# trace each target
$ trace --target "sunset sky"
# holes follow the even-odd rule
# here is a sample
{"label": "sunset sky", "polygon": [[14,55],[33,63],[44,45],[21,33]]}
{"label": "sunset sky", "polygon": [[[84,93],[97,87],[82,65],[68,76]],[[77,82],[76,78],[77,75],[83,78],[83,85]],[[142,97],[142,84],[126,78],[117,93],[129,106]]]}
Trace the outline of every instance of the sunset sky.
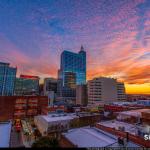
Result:
{"label": "sunset sky", "polygon": [[150,0],[0,0],[0,61],[4,62],[8,62],[13,66],[17,66],[18,70],[17,75],[24,74],[33,75],[37,75],[42,78],[47,77],[57,77],[57,71],[60,65],[60,55],[63,50],[69,50],[74,52],[78,52],[82,43],[87,53],[87,79],[91,79],[98,76],[108,76],[117,78],[121,81],[124,81],[126,85],[126,89],[127,93],[150,94]]}

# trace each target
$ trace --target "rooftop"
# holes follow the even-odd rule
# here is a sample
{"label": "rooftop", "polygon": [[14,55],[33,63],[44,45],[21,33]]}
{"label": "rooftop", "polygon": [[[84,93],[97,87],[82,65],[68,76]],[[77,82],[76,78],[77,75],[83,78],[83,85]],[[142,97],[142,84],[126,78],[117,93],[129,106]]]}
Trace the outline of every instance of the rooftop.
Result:
{"label": "rooftop", "polygon": [[150,112],[150,109],[135,109],[137,110],[124,111],[119,113],[120,115],[124,115],[137,117],[141,117],[141,113],[144,112]]}
{"label": "rooftop", "polygon": [[75,118],[88,116],[92,116],[99,115],[98,113],[92,113],[92,114],[85,112],[79,112],[78,115],[75,113],[51,113],[47,115],[39,115],[38,117],[42,118],[43,119],[47,122],[55,122],[60,121],[71,120]]}
{"label": "rooftop", "polygon": [[8,148],[9,146],[10,139],[11,129],[11,123],[9,122],[3,122],[5,123],[0,123],[0,148]]}
{"label": "rooftop", "polygon": [[51,114],[47,115],[44,115],[38,116],[42,118],[47,122],[55,122],[60,121],[71,120],[75,118],[76,117],[78,117],[74,114],[68,114],[70,115],[66,114]]}
{"label": "rooftop", "polygon": [[9,63],[1,62],[0,62],[0,65],[7,65],[8,67]]}
{"label": "rooftop", "polygon": [[138,103],[136,102],[131,102],[124,101],[120,102],[113,102],[110,104],[122,106],[131,105],[136,105]]}
{"label": "rooftop", "polygon": [[134,135],[136,135],[138,131],[137,126],[135,125],[124,122],[119,121],[115,120],[108,120],[110,121],[106,121],[98,123],[99,124],[107,127],[114,128],[118,130],[120,126],[121,127],[124,127],[125,131],[130,133]]}
{"label": "rooftop", "polygon": [[[122,146],[118,144],[118,142],[117,137],[113,135],[96,128],[92,127],[94,128],[86,127],[82,127],[84,128],[79,128],[70,130],[66,133],[63,133],[64,136],[75,145],[77,145],[77,147],[82,147],[80,148],[85,147],[118,147]],[[131,142],[128,142],[127,147],[138,147],[140,146]]]}

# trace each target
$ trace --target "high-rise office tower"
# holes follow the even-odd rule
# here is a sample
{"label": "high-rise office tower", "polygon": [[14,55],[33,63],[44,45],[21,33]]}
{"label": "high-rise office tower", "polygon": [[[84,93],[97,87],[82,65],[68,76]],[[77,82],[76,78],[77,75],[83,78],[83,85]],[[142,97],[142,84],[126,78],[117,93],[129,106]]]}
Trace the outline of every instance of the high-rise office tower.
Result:
{"label": "high-rise office tower", "polygon": [[19,96],[30,95],[39,95],[39,77],[37,76],[21,75],[20,74],[20,78],[16,78],[15,87],[15,95]]}
{"label": "high-rise office tower", "polygon": [[7,63],[0,62],[0,96],[13,96],[14,92],[14,88],[16,77],[17,68],[15,68],[8,66],[11,64]]}
{"label": "high-rise office tower", "polygon": [[81,48],[79,52],[78,53],[74,53],[66,50],[62,52],[61,57],[61,61],[60,70],[58,72],[58,92],[59,96],[64,97],[75,97],[76,93],[75,91],[76,85],[79,85],[86,84],[86,51],[85,53],[84,49],[82,45]]}
{"label": "high-rise office tower", "polygon": [[79,53],[75,53],[68,51],[63,51],[61,55],[61,67],[60,72],[61,70],[61,76],[63,80],[63,86],[64,84],[65,72],[72,72],[76,74],[76,84],[78,85],[82,84],[86,84],[86,52],[84,50],[83,46],[81,46],[81,51],[80,49]]}

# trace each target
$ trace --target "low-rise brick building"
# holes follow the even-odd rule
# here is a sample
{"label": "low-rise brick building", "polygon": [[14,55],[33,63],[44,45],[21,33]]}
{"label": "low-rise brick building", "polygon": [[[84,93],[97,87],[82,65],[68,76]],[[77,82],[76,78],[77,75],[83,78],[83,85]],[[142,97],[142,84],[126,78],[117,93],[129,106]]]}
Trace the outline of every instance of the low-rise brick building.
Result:
{"label": "low-rise brick building", "polygon": [[47,107],[48,105],[48,100],[46,96],[1,96],[0,99],[0,121],[5,121],[11,119],[19,118],[23,118],[37,115],[42,113],[41,112],[42,108]]}

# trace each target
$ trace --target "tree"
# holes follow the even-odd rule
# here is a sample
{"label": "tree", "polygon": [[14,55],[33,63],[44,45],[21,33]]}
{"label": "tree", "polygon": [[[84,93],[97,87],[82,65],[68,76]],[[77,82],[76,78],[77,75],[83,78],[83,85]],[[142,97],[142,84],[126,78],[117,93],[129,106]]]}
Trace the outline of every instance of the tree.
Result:
{"label": "tree", "polygon": [[36,141],[32,144],[32,148],[43,148],[41,147],[48,148],[54,148],[59,147],[59,143],[57,139],[55,138],[46,137],[42,137]]}
{"label": "tree", "polygon": [[42,136],[38,129],[35,129],[34,132],[35,139],[37,137],[41,137]]}

